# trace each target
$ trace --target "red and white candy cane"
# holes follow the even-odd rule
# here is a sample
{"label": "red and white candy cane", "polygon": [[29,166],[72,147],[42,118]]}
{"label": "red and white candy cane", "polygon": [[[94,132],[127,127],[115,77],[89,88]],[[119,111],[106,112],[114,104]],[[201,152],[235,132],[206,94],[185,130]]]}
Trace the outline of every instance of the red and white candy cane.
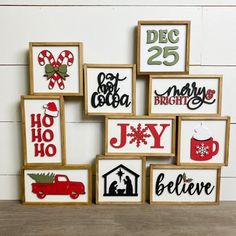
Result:
{"label": "red and white candy cane", "polygon": [[67,65],[70,66],[72,65],[74,61],[74,57],[72,53],[68,50],[63,50],[65,51],[62,51],[58,57],[57,62],[60,66],[63,62],[66,57],[67,59]]}
{"label": "red and white candy cane", "polygon": [[[40,52],[38,56],[38,61],[41,66],[44,66],[45,64],[45,59],[47,59],[51,66],[55,68],[61,66],[66,57],[67,60],[67,66],[71,66],[72,65],[74,61],[74,57],[72,53],[68,50],[65,50],[61,52],[57,59],[57,61],[55,61],[53,54],[48,50],[44,50]],[[64,83],[61,77],[58,73],[55,72],[50,78],[49,84],[48,87],[49,89],[53,89],[54,86],[56,82],[61,90],[63,90],[65,87]]]}

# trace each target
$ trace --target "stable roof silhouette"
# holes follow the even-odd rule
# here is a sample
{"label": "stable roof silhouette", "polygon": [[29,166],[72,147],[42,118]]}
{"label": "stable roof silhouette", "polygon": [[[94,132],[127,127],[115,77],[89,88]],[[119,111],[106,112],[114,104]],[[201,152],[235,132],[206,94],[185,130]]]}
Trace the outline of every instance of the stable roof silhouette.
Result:
{"label": "stable roof silhouette", "polygon": [[137,177],[139,177],[139,175],[125,166],[122,164],[119,165],[108,172],[101,176],[104,177],[108,175],[118,169],[121,168],[125,169],[126,171]]}

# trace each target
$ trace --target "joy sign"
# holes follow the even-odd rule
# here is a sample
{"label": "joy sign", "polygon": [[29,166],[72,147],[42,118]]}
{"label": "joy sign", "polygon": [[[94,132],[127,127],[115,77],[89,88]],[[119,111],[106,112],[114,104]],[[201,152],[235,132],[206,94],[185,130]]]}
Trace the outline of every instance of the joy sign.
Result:
{"label": "joy sign", "polygon": [[109,116],[106,120],[106,136],[105,140],[106,146],[106,153],[110,154],[110,155],[118,153],[122,155],[131,154],[136,154],[148,156],[173,156],[175,151],[174,144],[173,140],[174,140],[175,121],[174,117],[151,118],[143,117],[134,117],[130,118],[120,117],[113,118]]}
{"label": "joy sign", "polygon": [[139,21],[138,24],[138,54],[137,52],[138,57],[137,61],[138,69],[138,74],[156,74],[165,72],[166,73],[172,73],[187,74],[189,69],[189,42],[190,26],[190,22],[186,21]]}
{"label": "joy sign", "polygon": [[23,122],[22,125],[23,133],[25,138],[24,142],[25,156],[24,164],[37,164],[56,163],[61,164],[64,160],[65,156],[63,142],[64,144],[64,125],[62,121],[64,114],[62,105],[63,101],[63,98],[57,97],[44,97],[22,96],[22,118]]}

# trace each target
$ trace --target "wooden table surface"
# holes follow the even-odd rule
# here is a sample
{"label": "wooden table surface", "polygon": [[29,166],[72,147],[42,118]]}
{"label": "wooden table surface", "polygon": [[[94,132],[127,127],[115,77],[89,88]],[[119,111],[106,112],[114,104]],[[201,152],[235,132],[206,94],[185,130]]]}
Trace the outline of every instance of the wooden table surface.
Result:
{"label": "wooden table surface", "polygon": [[152,235],[165,236],[169,235],[182,236],[188,235],[195,236],[208,236],[212,235],[217,236],[236,236],[236,202],[224,202],[217,206],[159,206],[146,204],[144,205],[101,205],[81,206],[23,206],[17,201],[0,201],[0,235],[15,236],[28,235],[32,236],[37,235],[58,235],[56,236],[65,235],[100,235],[104,236],[109,235],[134,235],[136,236],[143,235],[147,236]]}

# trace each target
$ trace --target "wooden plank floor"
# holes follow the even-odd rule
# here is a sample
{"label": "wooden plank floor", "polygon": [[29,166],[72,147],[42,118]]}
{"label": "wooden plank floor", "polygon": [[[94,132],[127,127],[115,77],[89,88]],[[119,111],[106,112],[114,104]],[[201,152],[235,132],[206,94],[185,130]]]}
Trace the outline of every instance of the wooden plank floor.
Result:
{"label": "wooden plank floor", "polygon": [[180,236],[200,236],[208,236],[212,235],[217,236],[236,236],[236,202],[225,202],[217,206],[152,206],[148,204],[142,205],[103,205],[81,206],[24,206],[16,201],[0,201],[0,236],[28,235],[32,236],[37,235],[58,235],[93,235],[97,236],[100,235],[104,236],[109,235],[133,235],[137,236],[142,235],[148,236],[150,235],[167,236],[171,235]]}

